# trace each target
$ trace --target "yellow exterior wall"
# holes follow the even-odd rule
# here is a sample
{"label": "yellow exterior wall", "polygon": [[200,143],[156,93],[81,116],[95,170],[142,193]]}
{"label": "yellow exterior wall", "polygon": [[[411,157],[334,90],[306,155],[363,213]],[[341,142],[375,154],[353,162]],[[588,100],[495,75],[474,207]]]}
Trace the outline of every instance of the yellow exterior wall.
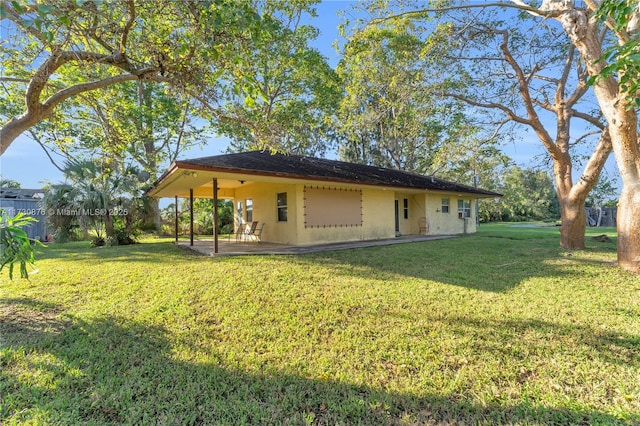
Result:
{"label": "yellow exterior wall", "polygon": [[[464,234],[465,221],[458,218],[457,204],[459,199],[469,200],[471,204],[471,217],[466,222],[466,233],[476,233],[474,199],[453,195],[431,194],[414,194],[364,187],[362,189],[362,226],[351,226],[319,228],[305,227],[304,192],[304,184],[251,183],[235,189],[234,212],[239,200],[243,203],[243,214],[246,218],[246,207],[245,200],[249,198],[253,200],[253,220],[265,225],[261,240],[276,243],[299,245],[391,238],[395,237],[395,220],[394,199],[399,201],[400,235],[418,235],[420,217],[426,217],[428,226],[428,235]],[[277,195],[281,192],[287,192],[288,222],[277,222]],[[450,198],[450,212],[443,215],[441,211],[441,198]],[[404,219],[404,198],[409,199],[409,219]],[[327,209],[339,208],[339,206],[327,205]],[[236,217],[235,229],[240,225]]]}
{"label": "yellow exterior wall", "polygon": [[[262,235],[262,240],[276,243],[289,244],[298,244],[296,240],[296,222],[297,218],[296,197],[296,187],[299,185],[283,184],[259,183],[253,183],[237,188],[235,192],[234,207],[236,210],[238,201],[243,201],[243,212],[246,216],[246,209],[245,200],[249,198],[253,200],[253,221],[259,221],[258,226],[265,224]],[[287,222],[277,222],[277,194],[282,192],[287,192],[288,213]],[[236,230],[239,224],[236,222]]]}
{"label": "yellow exterior wall", "polygon": [[[426,214],[423,194],[413,194],[398,192],[395,195],[395,199],[398,200],[399,208],[399,213],[400,235],[415,235],[419,233],[419,221],[421,217],[426,217]],[[404,199],[408,199],[408,218],[404,219]]]}
{"label": "yellow exterior wall", "polygon": [[[465,233],[465,221],[466,223],[466,233],[476,233],[475,204],[475,199],[468,197],[460,197],[455,195],[439,194],[425,194],[425,207],[429,229],[428,235],[442,235],[461,234]],[[468,200],[471,204],[471,217],[466,220],[458,218],[458,199]],[[442,198],[449,198],[449,213],[441,213],[442,203]]]}

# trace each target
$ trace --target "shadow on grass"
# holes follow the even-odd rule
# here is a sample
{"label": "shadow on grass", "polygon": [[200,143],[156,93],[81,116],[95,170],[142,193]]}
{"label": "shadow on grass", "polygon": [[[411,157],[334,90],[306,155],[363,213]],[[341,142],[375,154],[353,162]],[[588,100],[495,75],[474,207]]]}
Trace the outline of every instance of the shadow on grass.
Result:
{"label": "shadow on grass", "polygon": [[66,328],[67,322],[58,320],[58,314],[61,309],[58,305],[28,298],[2,298],[0,301],[0,347],[4,346],[19,345],[31,345],[42,342]]}
{"label": "shadow on grass", "polygon": [[[614,262],[601,261],[580,258],[559,247],[558,238],[552,230],[525,229],[521,231],[502,234],[494,232],[446,240],[439,240],[380,247],[350,250],[345,252],[330,252],[311,255],[293,261],[300,263],[315,262],[329,266],[339,275],[373,279],[377,277],[388,279],[396,277],[407,277],[434,281],[483,291],[502,292],[512,289],[530,277],[551,277],[560,278],[574,274],[568,263],[609,267],[614,266]],[[615,252],[615,241],[607,243],[589,243],[585,253],[598,255],[601,259]]]}
{"label": "shadow on grass", "polygon": [[489,245],[484,237],[467,237],[451,240],[414,243],[385,247],[352,250],[347,254],[335,252],[312,255],[306,260],[327,265],[339,275],[360,277],[366,279],[380,278],[392,280],[396,277],[407,277],[433,281],[485,291],[503,292],[514,288],[527,278],[534,276],[560,276],[563,272],[555,268],[543,266],[545,262],[560,257],[560,248],[550,248],[547,243],[534,240],[524,244],[520,241],[505,239],[498,244],[494,241]]}
{"label": "shadow on grass", "polygon": [[[316,263],[330,267],[337,275],[361,277],[366,279],[408,277],[434,281],[490,292],[503,292],[512,289],[530,277],[552,277],[560,278],[574,273],[568,265],[578,263],[588,265],[612,267],[612,262],[603,262],[564,255],[565,251],[559,247],[559,238],[557,228],[514,228],[506,225],[501,228],[491,228],[474,235],[453,239],[439,240],[302,255],[288,256],[291,262],[299,264]],[[166,264],[172,262],[187,262],[195,258],[208,258],[190,249],[165,240],[127,246],[94,248],[76,243],[58,245],[49,250],[43,249],[38,257],[42,259],[54,259],[64,262],[86,261],[107,262],[140,262],[152,264]],[[610,255],[616,251],[615,238],[609,243],[592,243],[587,237],[588,245],[586,252]],[[225,258],[209,260],[211,262],[226,262]],[[558,264],[558,260],[566,261],[564,265]]]}
{"label": "shadow on grass", "polygon": [[[147,326],[116,317],[95,318],[90,321],[72,317],[61,321],[49,331],[43,331],[43,341],[23,343],[20,348],[3,345],[0,349],[2,370],[0,375],[3,403],[0,408],[0,419],[19,422],[33,420],[57,424],[260,424],[435,424],[449,423],[474,424],[534,423],[541,424],[626,424],[618,418],[602,412],[572,407],[547,407],[530,402],[521,402],[514,405],[480,404],[469,400],[463,395],[443,395],[436,392],[419,396],[396,393],[374,388],[327,380],[312,379],[264,367],[260,372],[247,372],[230,365],[176,360],[167,332],[163,328]],[[23,328],[47,330],[35,316],[30,324],[23,321],[8,330],[10,341],[18,341]],[[23,371],[26,357],[42,357],[43,361],[33,362],[27,367],[37,373]],[[27,309],[35,303],[25,299],[8,301]],[[634,415],[626,419],[629,424],[640,422],[640,416]],[[34,377],[50,378],[39,383]]]}
{"label": "shadow on grass", "polygon": [[100,247],[91,247],[88,243],[84,244],[73,243],[71,244],[53,244],[49,247],[40,249],[36,256],[37,259],[54,259],[65,262],[86,261],[131,262],[165,263],[168,261],[175,261],[178,256],[183,258],[198,257],[203,257],[196,252],[185,247],[177,246],[173,242],[159,241],[157,242],[146,242],[139,244],[109,247],[104,246]]}
{"label": "shadow on grass", "polygon": [[474,344],[474,353],[481,357],[488,354],[509,359],[521,359],[526,360],[531,357],[543,359],[550,354],[578,353],[585,357],[640,370],[640,336],[623,333],[574,324],[570,325],[540,320],[530,319],[515,320],[511,319],[499,320],[483,318],[457,317],[448,317],[440,320],[446,324],[448,331],[455,335],[472,335]]}

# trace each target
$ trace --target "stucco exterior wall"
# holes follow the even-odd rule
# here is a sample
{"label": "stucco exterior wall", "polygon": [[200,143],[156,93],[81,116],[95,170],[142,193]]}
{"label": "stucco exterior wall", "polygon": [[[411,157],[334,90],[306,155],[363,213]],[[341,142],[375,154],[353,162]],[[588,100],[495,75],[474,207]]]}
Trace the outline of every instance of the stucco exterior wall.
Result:
{"label": "stucco exterior wall", "polygon": [[[475,204],[474,199],[467,197],[461,197],[452,195],[440,194],[425,194],[425,207],[429,229],[428,235],[446,235],[455,234],[476,233]],[[471,205],[471,217],[465,220],[458,217],[458,201],[460,199],[469,201]],[[442,198],[449,198],[449,213],[442,213]]]}
{"label": "stucco exterior wall", "polygon": [[[251,199],[253,203],[253,220],[265,225],[262,235],[263,241],[286,244],[298,245],[391,238],[395,237],[395,200],[398,200],[400,235],[419,234],[419,218],[425,217],[428,224],[428,235],[464,234],[476,232],[475,219],[475,204],[473,198],[438,194],[414,194],[364,187],[362,189],[362,226],[341,226],[311,227],[305,226],[305,184],[252,183],[235,189],[234,209],[237,209],[238,200],[243,203],[243,219],[246,218],[246,200]],[[277,193],[287,192],[287,222],[277,221]],[[458,217],[458,199],[468,200],[471,205],[471,218],[464,220]],[[442,213],[442,198],[449,198],[450,213]],[[404,199],[408,200],[408,218],[404,219]],[[340,206],[329,204],[323,207],[333,211]],[[239,223],[236,216],[236,230]]]}
{"label": "stucco exterior wall", "polygon": [[[246,216],[246,199],[252,199],[253,203],[253,221],[258,221],[260,226],[263,222],[265,225],[262,235],[262,240],[276,243],[289,244],[297,244],[296,239],[297,205],[296,207],[296,187],[299,185],[281,184],[253,183],[236,189],[235,194],[234,205],[237,210],[237,202],[242,200],[245,218]],[[287,193],[287,204],[288,215],[286,223],[277,221],[277,194],[282,192]],[[239,224],[236,222],[236,230]]]}
{"label": "stucco exterior wall", "polygon": [[[420,218],[426,218],[427,214],[425,209],[424,194],[413,194],[398,192],[396,192],[395,199],[398,200],[400,233],[402,235],[415,235],[419,233],[419,222]],[[408,202],[408,217],[405,219],[404,210],[404,201],[406,198]]]}

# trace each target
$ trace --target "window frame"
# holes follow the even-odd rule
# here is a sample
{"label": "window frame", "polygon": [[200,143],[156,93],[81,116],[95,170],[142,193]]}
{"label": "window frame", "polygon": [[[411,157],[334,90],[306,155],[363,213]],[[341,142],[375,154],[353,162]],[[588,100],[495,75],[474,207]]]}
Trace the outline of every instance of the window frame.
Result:
{"label": "window frame", "polygon": [[450,213],[450,198],[446,197],[448,198],[441,198],[441,211],[443,214],[447,214]]}
{"label": "window frame", "polygon": [[459,199],[458,202],[458,216],[461,218],[471,218],[471,201],[469,200],[463,199]]}
{"label": "window frame", "polygon": [[409,219],[409,200],[406,198],[404,198],[403,204],[404,220]]}
{"label": "window frame", "polygon": [[[288,222],[288,197],[287,192],[280,192],[276,194],[276,210],[277,208],[276,214],[277,222]],[[282,199],[284,199],[284,204],[280,204]],[[280,196],[284,195],[284,197]]]}
{"label": "window frame", "polygon": [[248,223],[253,221],[253,203],[252,198],[249,198],[245,199],[245,212],[246,222]]}

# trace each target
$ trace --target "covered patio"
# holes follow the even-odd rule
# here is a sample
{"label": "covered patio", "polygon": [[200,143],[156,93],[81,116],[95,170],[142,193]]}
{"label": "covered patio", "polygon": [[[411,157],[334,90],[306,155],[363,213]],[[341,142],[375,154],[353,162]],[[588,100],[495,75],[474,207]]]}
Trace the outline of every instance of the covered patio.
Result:
{"label": "covered patio", "polygon": [[[340,161],[293,155],[276,154],[260,151],[247,152],[175,161],[146,194],[156,198],[172,197],[177,207],[179,198],[189,199],[189,246],[202,253],[225,255],[262,253],[271,254],[292,254],[418,241],[476,232],[476,215],[473,199],[499,197],[497,193],[414,173]],[[233,200],[233,233],[244,237],[227,239],[218,232],[218,209],[214,208],[212,214],[214,228],[210,243],[194,237],[194,199],[211,199],[215,207],[220,199]],[[176,242],[179,242],[178,211],[176,207],[175,228]]]}

